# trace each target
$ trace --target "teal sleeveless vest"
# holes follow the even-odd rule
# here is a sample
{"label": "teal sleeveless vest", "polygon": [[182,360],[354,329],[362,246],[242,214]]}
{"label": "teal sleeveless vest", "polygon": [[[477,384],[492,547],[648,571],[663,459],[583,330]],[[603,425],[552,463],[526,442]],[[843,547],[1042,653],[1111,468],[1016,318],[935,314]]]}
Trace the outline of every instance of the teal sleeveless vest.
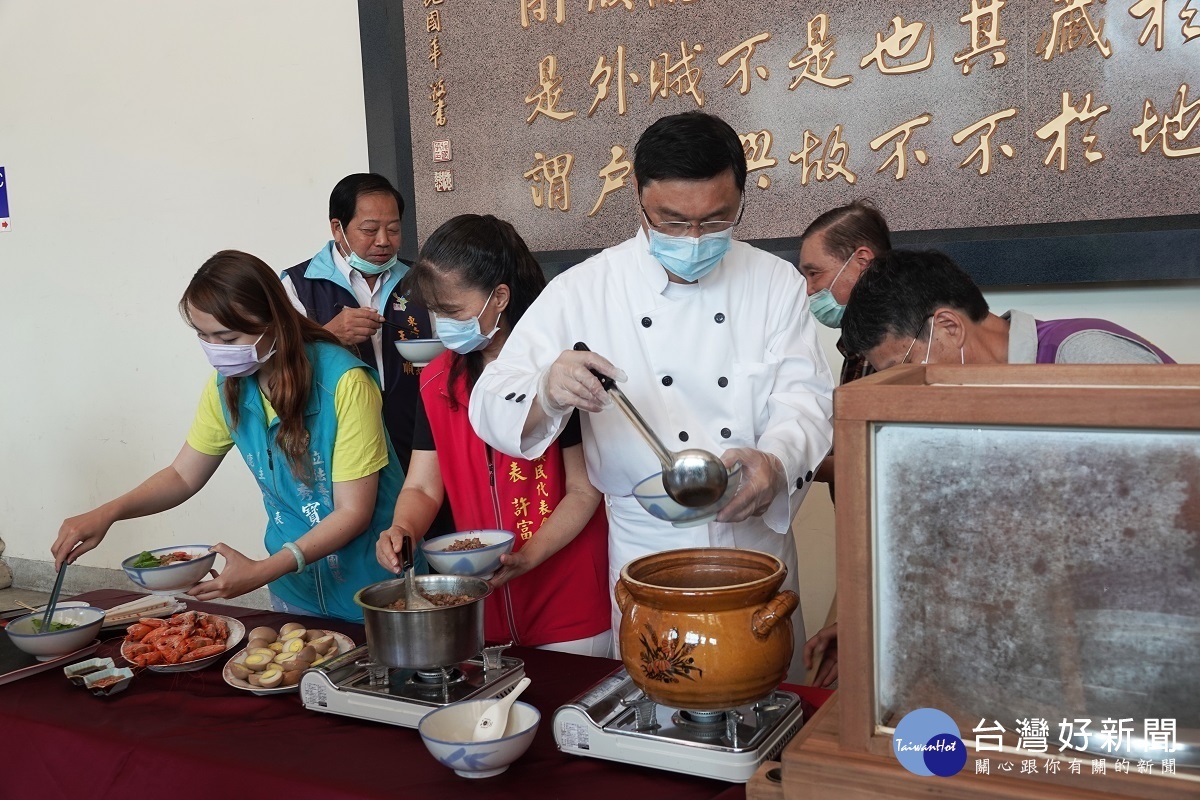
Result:
{"label": "teal sleeveless vest", "polygon": [[[374,371],[338,345],[322,342],[305,346],[314,374],[305,411],[305,428],[309,431],[313,474],[311,486],[294,476],[285,456],[274,441],[279,424],[278,416],[268,428],[259,392],[251,378],[244,381],[239,394],[240,425],[230,431],[234,442],[260,487],[268,519],[264,542],[267,552],[276,554],[286,542],[297,540],[333,511],[331,461],[337,430],[334,396],[339,379],[351,368],[364,368],[378,380]],[[354,594],[364,586],[396,577],[379,565],[374,555],[377,533],[391,526],[396,500],[405,477],[390,441],[386,435],[389,463],[380,471],[377,498],[369,527],[342,548],[315,563],[308,564],[303,572],[288,574],[269,584],[269,589],[286,602],[313,610],[321,615],[362,622],[362,611],[353,601]],[[224,378],[218,376],[218,393],[227,425],[231,422],[223,390]]]}

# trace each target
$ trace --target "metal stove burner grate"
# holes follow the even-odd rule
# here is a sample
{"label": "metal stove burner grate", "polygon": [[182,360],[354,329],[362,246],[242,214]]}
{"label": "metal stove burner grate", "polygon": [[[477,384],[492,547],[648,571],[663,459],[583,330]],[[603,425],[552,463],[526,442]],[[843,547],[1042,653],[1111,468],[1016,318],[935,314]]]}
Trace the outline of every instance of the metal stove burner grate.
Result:
{"label": "metal stove burner grate", "polygon": [[431,687],[441,687],[456,684],[466,680],[463,671],[457,667],[451,667],[432,670],[418,670],[409,678],[409,682],[415,686],[422,688]]}
{"label": "metal stove burner grate", "polygon": [[795,704],[789,695],[775,692],[751,705],[738,708],[715,710],[696,710],[676,709],[656,703],[639,691],[621,700],[619,704],[632,712],[616,717],[605,726],[607,730],[672,741],[715,744],[733,749],[741,749],[746,743],[759,740],[774,729],[789,705]]}
{"label": "metal stove burner grate", "polygon": [[696,711],[680,710],[671,715],[671,722],[681,731],[685,731],[697,741],[713,741],[725,738],[735,747],[739,737],[738,725],[741,721],[741,715],[734,711]]}
{"label": "metal stove burner grate", "polygon": [[488,652],[456,665],[420,670],[393,668],[372,661],[366,647],[362,647],[354,669],[337,669],[330,673],[331,682],[340,690],[403,701],[410,701],[429,706],[438,706],[478,696],[491,696],[490,688],[497,685],[513,683],[523,675],[523,662]]}
{"label": "metal stove burner grate", "polygon": [[700,727],[709,727],[715,725],[724,725],[727,712],[723,710],[715,711],[695,711],[681,710],[677,712],[675,721],[679,724],[692,725]]}
{"label": "metal stove burner grate", "polygon": [[727,710],[699,711],[662,706],[649,699],[632,682],[624,668],[619,668],[591,689],[555,712],[553,724],[556,743],[564,752],[733,781],[746,781],[763,761],[778,754],[804,721],[798,695],[778,689],[759,701]]}
{"label": "metal stove burner grate", "polygon": [[309,671],[301,680],[301,694],[304,705],[311,709],[412,727],[430,710],[452,702],[503,696],[524,676],[524,663],[519,659],[501,656],[502,648],[489,648],[476,657],[455,665],[429,670],[395,669],[373,662],[365,645]]}

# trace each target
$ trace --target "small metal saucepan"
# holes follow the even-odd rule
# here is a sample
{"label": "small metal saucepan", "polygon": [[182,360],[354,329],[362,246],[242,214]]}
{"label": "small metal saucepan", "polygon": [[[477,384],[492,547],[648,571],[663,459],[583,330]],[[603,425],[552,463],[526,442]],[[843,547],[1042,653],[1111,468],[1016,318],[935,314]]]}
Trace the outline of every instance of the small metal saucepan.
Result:
{"label": "small metal saucepan", "polygon": [[484,624],[483,601],[491,592],[490,584],[479,578],[449,575],[421,575],[414,578],[416,588],[426,594],[440,593],[471,596],[471,600],[457,605],[422,609],[388,609],[389,604],[406,597],[406,582],[402,577],[366,586],[355,594],[354,600],[363,610],[368,649],[374,660],[395,668],[426,669],[452,665],[479,654],[484,645]]}

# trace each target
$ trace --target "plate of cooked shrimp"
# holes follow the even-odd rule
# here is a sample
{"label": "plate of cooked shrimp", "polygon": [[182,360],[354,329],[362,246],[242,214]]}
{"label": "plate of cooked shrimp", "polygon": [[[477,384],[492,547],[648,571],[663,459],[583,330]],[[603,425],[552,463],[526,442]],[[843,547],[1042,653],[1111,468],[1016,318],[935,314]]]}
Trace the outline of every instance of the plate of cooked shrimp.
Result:
{"label": "plate of cooked shrimp", "polygon": [[202,669],[213,664],[224,654],[229,652],[245,636],[245,627],[238,619],[196,611],[187,611],[165,618],[143,618],[129,626],[120,651],[125,660],[137,667],[144,667],[155,672],[184,672]]}

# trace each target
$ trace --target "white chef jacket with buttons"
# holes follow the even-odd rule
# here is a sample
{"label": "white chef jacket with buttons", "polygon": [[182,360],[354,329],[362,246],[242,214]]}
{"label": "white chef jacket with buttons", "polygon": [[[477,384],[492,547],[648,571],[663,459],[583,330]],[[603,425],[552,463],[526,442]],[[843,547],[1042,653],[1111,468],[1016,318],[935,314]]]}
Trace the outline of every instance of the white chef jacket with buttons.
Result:
{"label": "white chef jacket with buttons", "polygon": [[[620,387],[669,449],[700,448],[719,454],[732,447],[756,448],[779,457],[787,473],[787,491],[779,493],[765,514],[739,523],[677,528],[648,514],[631,494],[635,484],[663,468],[621,410],[611,405],[599,413],[581,415],[588,477],[605,496],[609,520],[610,592],[626,562],[646,554],[684,547],[737,547],[768,552],[781,558],[790,570],[784,588],[798,588],[796,550],[789,525],[832,441],[832,375],[818,342],[802,276],[790,263],[736,240],[718,266],[694,284],[670,283],[665,269],[650,255],[644,231],[633,238],[602,252],[554,278],[522,317],[497,359],[486,367],[471,396],[470,419],[479,436],[504,453],[538,457],[565,426],[566,413],[522,439],[522,429],[542,375],[560,354],[582,341],[629,376]],[[799,645],[805,640],[800,610],[792,616]],[[614,610],[614,635],[620,619]]]}

